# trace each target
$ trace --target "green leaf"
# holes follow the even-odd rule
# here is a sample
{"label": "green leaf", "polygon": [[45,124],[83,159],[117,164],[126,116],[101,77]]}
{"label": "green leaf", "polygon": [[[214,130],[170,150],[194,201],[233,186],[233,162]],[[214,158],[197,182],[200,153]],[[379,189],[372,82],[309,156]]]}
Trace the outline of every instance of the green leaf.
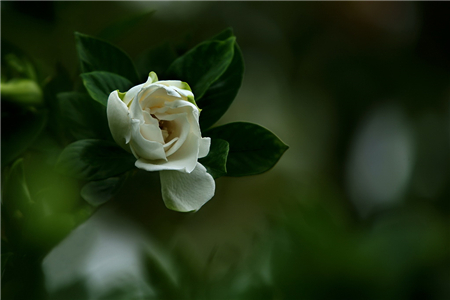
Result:
{"label": "green leaf", "polygon": [[59,103],[63,124],[68,132],[77,140],[84,139],[93,139],[97,138],[104,139],[112,139],[108,125],[105,107],[97,102],[93,101],[87,94],[75,92],[59,93],[57,96]]}
{"label": "green leaf", "polygon": [[200,99],[211,85],[213,83],[224,73],[232,61],[234,53],[235,37],[231,37],[223,41],[207,41],[200,44],[177,59],[172,63],[167,71],[168,75],[168,78],[185,81],[190,85],[197,100]]}
{"label": "green leaf", "polygon": [[81,192],[81,196],[90,204],[94,206],[98,206],[108,201],[118,192],[120,188],[123,184],[127,176],[123,175],[119,177],[112,177],[101,180],[96,181],[92,181],[88,183],[82,188]]}
{"label": "green leaf", "polygon": [[174,48],[168,42],[163,44],[149,50],[144,53],[138,58],[137,65],[139,77],[146,78],[144,77],[148,76],[149,71],[154,71],[161,78],[168,79],[172,79],[167,77],[165,73],[168,68],[175,59],[177,59],[177,54]]}
{"label": "green leaf", "polygon": [[137,82],[138,80],[134,64],[127,54],[118,48],[108,42],[86,35],[79,33],[75,33],[77,50],[81,65],[81,69],[83,73],[98,71],[104,71],[114,73],[124,77],[133,82]]}
{"label": "green leaf", "polygon": [[107,106],[107,101],[110,93],[116,90],[123,91],[121,92],[127,91],[132,87],[132,83],[127,79],[119,75],[113,73],[101,71],[94,71],[96,72],[85,73],[81,74],[85,88],[86,88],[90,96],[95,100],[105,106]]}
{"label": "green leaf", "polygon": [[7,82],[3,82],[1,85],[1,95],[2,101],[6,101],[5,100],[17,103],[23,105],[32,105],[39,106],[43,104],[43,94],[41,89],[37,83],[33,80],[27,79],[13,79]]}
{"label": "green leaf", "polygon": [[211,142],[210,150],[207,156],[198,160],[206,168],[208,173],[212,175],[214,179],[218,178],[222,176],[226,175],[227,171],[226,166],[229,149],[229,145],[227,141],[219,139],[212,139]]}
{"label": "green leaf", "polygon": [[3,185],[2,192],[2,205],[7,208],[9,216],[13,218],[17,210],[21,210],[20,215],[22,215],[23,211],[28,209],[28,206],[33,203],[30,194],[26,181],[24,173],[24,166],[22,158],[15,161],[12,165],[7,173],[6,178]]}
{"label": "green leaf", "polygon": [[135,28],[138,24],[147,19],[151,17],[155,13],[155,9],[150,11],[142,12],[138,14],[134,14],[120,19],[102,30],[98,36],[103,39],[109,40],[116,39],[116,40],[126,33]]}
{"label": "green leaf", "polygon": [[[234,49],[234,55],[232,60],[226,71],[210,86],[204,96],[198,100],[198,105],[202,108],[202,112],[200,116],[200,125],[202,130],[206,130],[219,120],[228,109],[238,92],[242,82],[244,70],[244,61],[239,46],[235,42]],[[226,29],[210,39],[211,41],[216,40],[223,41],[233,36],[233,31],[230,27]]]}
{"label": "green leaf", "polygon": [[128,153],[113,142],[93,139],[85,139],[73,143],[67,146],[60,155],[57,165],[57,170],[67,175],[80,179],[90,181],[103,179],[118,175],[133,168],[136,160],[133,155]]}
{"label": "green leaf", "polygon": [[34,109],[23,109],[15,110],[13,109],[9,110],[7,106],[2,102],[2,127],[3,127],[1,140],[2,144],[1,154],[2,162],[1,161],[2,167],[8,164],[25,152],[38,136],[45,126],[47,120],[48,114],[46,110],[37,111]]}
{"label": "green leaf", "polygon": [[226,29],[209,39],[210,41],[217,40],[222,41],[227,39],[233,36],[234,36],[234,34],[232,28],[226,28]]}
{"label": "green leaf", "polygon": [[244,70],[244,63],[242,55],[238,45],[234,44],[234,55],[232,60],[226,71],[210,86],[204,96],[197,101],[197,103],[202,110],[200,117],[200,125],[202,130],[206,130],[219,120],[228,109],[235,98],[238,92],[242,82]]}
{"label": "green leaf", "polygon": [[209,136],[213,139],[225,139],[229,144],[229,150],[227,162],[227,176],[246,176],[259,174],[267,171],[273,167],[288,148],[281,140],[268,130],[258,125],[244,122],[235,122],[210,129],[203,134]]}

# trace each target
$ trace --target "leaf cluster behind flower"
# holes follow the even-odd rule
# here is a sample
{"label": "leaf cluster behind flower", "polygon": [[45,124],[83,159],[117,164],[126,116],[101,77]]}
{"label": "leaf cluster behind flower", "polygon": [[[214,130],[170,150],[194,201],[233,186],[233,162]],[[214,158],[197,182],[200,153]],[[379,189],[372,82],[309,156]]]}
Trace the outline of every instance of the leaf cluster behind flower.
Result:
{"label": "leaf cluster behind flower", "polygon": [[[187,82],[196,98],[196,103],[201,111],[199,122],[203,136],[211,137],[210,153],[199,161],[215,179],[224,176],[244,176],[262,173],[273,167],[288,147],[267,129],[252,123],[238,122],[216,127],[212,127],[225,113],[238,93],[242,81],[244,69],[243,58],[235,37],[231,29],[227,29],[210,39],[201,43],[172,62],[163,73],[158,75],[164,79],[175,79]],[[121,181],[112,179],[133,168],[133,156],[113,143],[109,132],[104,128],[106,124],[105,113],[108,96],[112,91],[126,92],[131,87],[140,82],[135,66],[127,54],[110,43],[87,35],[76,33],[76,45],[82,73],[81,78],[88,95],[74,92],[59,94],[60,106],[68,115],[68,122],[73,124],[73,136],[77,141],[67,146],[60,156],[57,166],[62,172],[82,180],[90,181],[83,189],[82,196],[93,205],[105,202],[104,197],[112,197]],[[89,124],[90,120],[102,120],[103,125],[95,124]],[[86,118],[86,114],[96,114]],[[78,121],[84,118],[83,122]]]}

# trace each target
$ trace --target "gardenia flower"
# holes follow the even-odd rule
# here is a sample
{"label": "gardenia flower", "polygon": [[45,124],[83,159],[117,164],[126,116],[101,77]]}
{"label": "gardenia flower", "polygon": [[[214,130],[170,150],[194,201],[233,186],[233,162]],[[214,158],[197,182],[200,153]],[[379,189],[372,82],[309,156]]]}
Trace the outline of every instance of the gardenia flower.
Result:
{"label": "gardenia flower", "polygon": [[161,188],[163,200],[168,208],[178,211],[190,211],[197,210],[204,204],[213,197],[215,189],[214,179],[198,161],[198,158],[204,157],[209,153],[210,143],[210,138],[202,138],[199,125],[199,110],[195,103],[193,94],[187,83],[175,80],[165,81],[159,81],[155,73],[151,72],[147,82],[133,87],[125,94],[114,90],[108,97],[107,112],[109,127],[116,143],[136,157],[136,167],[148,171],[160,171]]}

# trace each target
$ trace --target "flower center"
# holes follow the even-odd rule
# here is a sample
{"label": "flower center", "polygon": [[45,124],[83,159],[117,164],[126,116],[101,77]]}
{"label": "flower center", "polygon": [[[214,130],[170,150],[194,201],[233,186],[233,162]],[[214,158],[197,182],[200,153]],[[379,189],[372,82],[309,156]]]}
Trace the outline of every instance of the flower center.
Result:
{"label": "flower center", "polygon": [[170,122],[165,120],[159,120],[154,114],[150,115],[157,120],[158,120],[159,127],[162,133],[163,138],[164,142],[168,142],[167,140],[170,135],[172,132],[171,125],[170,127]]}

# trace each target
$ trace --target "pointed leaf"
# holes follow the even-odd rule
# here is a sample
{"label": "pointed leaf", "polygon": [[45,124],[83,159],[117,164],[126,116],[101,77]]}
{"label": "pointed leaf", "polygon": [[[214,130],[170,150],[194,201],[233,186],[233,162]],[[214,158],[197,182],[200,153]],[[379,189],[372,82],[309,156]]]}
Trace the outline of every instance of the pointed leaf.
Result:
{"label": "pointed leaf", "polygon": [[136,160],[133,156],[122,149],[113,142],[91,139],[86,139],[75,142],[66,147],[61,154],[58,160],[57,166],[57,170],[63,173],[76,178],[84,180],[99,180],[118,175],[133,168]]}
{"label": "pointed leaf", "polygon": [[82,71],[84,73],[96,71],[105,71],[117,74],[124,77],[133,82],[137,82],[137,74],[133,62],[126,53],[108,42],[80,33],[75,33],[77,49]]}
{"label": "pointed leaf", "polygon": [[267,129],[255,124],[243,122],[235,122],[210,129],[203,134],[209,136],[213,139],[225,139],[229,144],[229,150],[227,162],[227,176],[246,176],[259,174],[267,171],[273,167],[288,148],[280,139]]}
{"label": "pointed leaf", "polygon": [[187,82],[191,87],[194,93],[196,99],[200,99],[210,86],[213,83],[226,71],[232,60],[234,53],[235,37],[231,37],[223,41],[207,41],[200,44],[177,59],[172,63],[167,71],[168,75],[166,75],[172,79],[181,80]]}
{"label": "pointed leaf", "polygon": [[166,71],[175,59],[177,59],[177,54],[174,47],[168,43],[164,43],[149,50],[142,54],[138,59],[137,65],[138,73],[141,78],[148,76],[150,70],[155,72],[159,78],[164,79],[173,79],[166,76]]}
{"label": "pointed leaf", "polygon": [[123,92],[128,91],[132,87],[132,83],[127,79],[119,75],[113,73],[101,71],[94,71],[96,72],[85,73],[81,74],[85,88],[86,88],[90,96],[95,100],[105,106],[107,106],[107,101],[110,93],[116,90]]}
{"label": "pointed leaf", "polygon": [[238,92],[242,82],[244,70],[244,63],[242,54],[237,43],[234,46],[234,55],[232,60],[226,71],[209,87],[204,96],[197,101],[197,103],[202,110],[200,117],[200,125],[202,130],[206,130],[219,120],[228,109],[235,98]]}
{"label": "pointed leaf", "polygon": [[48,114],[46,110],[39,111],[23,109],[15,110],[9,110],[4,103],[2,105],[2,127],[3,127],[1,140],[2,144],[1,152],[2,163],[1,161],[2,167],[8,164],[21,155],[35,140],[46,125]]}
{"label": "pointed leaf", "polygon": [[206,168],[208,173],[212,175],[214,179],[216,179],[222,176],[226,175],[227,171],[226,166],[229,149],[229,145],[227,141],[219,139],[212,139],[211,142],[210,150],[207,156],[203,158],[199,159],[199,164],[200,163]]}
{"label": "pointed leaf", "polygon": [[119,177],[112,177],[101,180],[96,181],[92,181],[88,183],[82,188],[81,192],[81,196],[90,204],[94,206],[98,206],[108,201],[118,192],[124,181],[127,176],[123,175]]}
{"label": "pointed leaf", "polygon": [[92,100],[87,94],[75,92],[69,92],[65,93],[61,93],[57,95],[63,124],[67,131],[76,139],[90,139],[94,138],[107,139],[112,139],[108,125],[105,107],[97,102]]}

